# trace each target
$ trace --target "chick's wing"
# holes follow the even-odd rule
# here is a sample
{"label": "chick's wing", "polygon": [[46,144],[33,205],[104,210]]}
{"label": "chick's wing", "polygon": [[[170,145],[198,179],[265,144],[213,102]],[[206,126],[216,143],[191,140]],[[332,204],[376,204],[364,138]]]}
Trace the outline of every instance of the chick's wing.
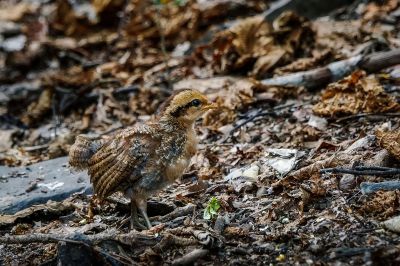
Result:
{"label": "chick's wing", "polygon": [[160,144],[160,140],[156,138],[154,133],[156,129],[150,125],[145,125],[138,127],[125,129],[112,138],[97,151],[89,161],[88,173],[93,184],[95,192],[100,198],[104,198],[118,190],[121,189],[122,184],[127,184],[132,183],[141,177],[141,170],[146,167],[148,161],[154,153],[156,147]]}

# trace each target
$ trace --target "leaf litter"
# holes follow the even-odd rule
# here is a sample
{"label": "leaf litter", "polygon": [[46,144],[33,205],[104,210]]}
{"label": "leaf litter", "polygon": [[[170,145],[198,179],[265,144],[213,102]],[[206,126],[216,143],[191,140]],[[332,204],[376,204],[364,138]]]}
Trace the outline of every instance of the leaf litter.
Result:
{"label": "leaf litter", "polygon": [[[327,16],[311,20],[293,12],[283,12],[273,20],[264,19],[264,13],[270,6],[268,1],[188,1],[177,4],[172,1],[134,1],[46,1],[38,3],[0,4],[0,84],[0,125],[1,139],[0,164],[10,166],[25,165],[66,155],[75,137],[83,133],[100,135],[152,119],[158,107],[174,89],[197,88],[220,106],[220,110],[207,113],[199,124],[199,151],[182,179],[152,198],[149,204],[149,213],[155,226],[133,242],[125,219],[130,212],[120,195],[102,204],[83,194],[72,195],[58,207],[51,202],[9,215],[1,215],[0,235],[31,236],[38,233],[68,235],[76,231],[86,237],[110,234],[119,238],[110,245],[105,241],[96,242],[90,250],[99,256],[86,256],[94,261],[99,257],[118,264],[162,264],[177,263],[196,254],[196,263],[201,265],[258,263],[277,264],[357,265],[384,262],[388,265],[398,264],[400,253],[397,240],[399,207],[398,190],[361,194],[361,184],[395,181],[398,176],[357,175],[319,172],[323,168],[398,167],[399,153],[399,96],[398,65],[369,72],[357,70],[347,77],[312,90],[301,87],[264,86],[258,80],[311,69],[354,56],[398,49],[399,6],[396,0],[350,4],[347,10],[339,9]],[[37,242],[26,244],[0,244],[1,263],[57,264],[67,250],[57,243]],[[10,178],[1,176],[0,181]]]}

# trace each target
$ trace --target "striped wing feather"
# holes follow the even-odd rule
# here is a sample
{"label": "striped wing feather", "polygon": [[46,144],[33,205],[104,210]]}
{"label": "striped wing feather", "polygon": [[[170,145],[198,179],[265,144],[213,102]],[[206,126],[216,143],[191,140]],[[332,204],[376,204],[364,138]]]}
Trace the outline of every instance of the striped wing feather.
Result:
{"label": "striped wing feather", "polygon": [[[128,134],[125,131],[118,135],[113,139],[103,145],[101,149],[98,150],[90,160],[88,172],[96,194],[101,198],[105,198],[116,191],[120,189],[122,184],[125,183],[133,182],[140,177],[140,173],[140,169],[144,167],[148,158],[154,150],[152,148],[157,141],[148,133],[138,132],[133,131]],[[132,176],[136,169],[136,172],[137,176]]]}

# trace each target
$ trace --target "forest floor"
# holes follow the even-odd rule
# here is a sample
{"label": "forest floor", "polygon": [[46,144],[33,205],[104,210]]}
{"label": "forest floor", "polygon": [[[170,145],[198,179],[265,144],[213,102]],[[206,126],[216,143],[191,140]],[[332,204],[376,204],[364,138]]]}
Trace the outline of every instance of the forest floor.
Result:
{"label": "forest floor", "polygon": [[[0,265],[71,265],[102,264],[109,265],[162,264],[185,265],[288,265],[400,265],[400,187],[398,162],[400,156],[400,5],[397,0],[375,1],[351,1],[348,5],[308,19],[302,7],[292,6],[295,11],[269,12],[276,3],[267,1],[147,1],[143,0],[91,1],[23,1],[8,0],[0,2],[0,165],[11,167],[33,167],[37,163],[66,156],[77,134],[105,134],[149,120],[172,91],[184,88],[196,88],[219,105],[219,109],[208,112],[196,125],[200,141],[198,151],[182,179],[150,199],[148,209],[154,227],[149,230],[130,230],[126,220],[130,211],[126,199],[117,194],[101,205],[94,201],[93,209],[89,207],[91,196],[77,191],[59,202],[52,201],[0,216]],[[39,176],[29,175],[29,187],[23,188],[22,196],[29,196],[32,191],[43,195],[59,188],[44,188],[37,185],[44,180]],[[0,175],[0,189],[12,180],[16,175]],[[52,169],[40,168],[43,173]]]}

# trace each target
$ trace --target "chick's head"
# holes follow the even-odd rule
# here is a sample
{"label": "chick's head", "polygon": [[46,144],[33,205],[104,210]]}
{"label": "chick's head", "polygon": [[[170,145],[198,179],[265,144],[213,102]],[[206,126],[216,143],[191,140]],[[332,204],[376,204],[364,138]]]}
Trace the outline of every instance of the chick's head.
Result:
{"label": "chick's head", "polygon": [[184,89],[176,92],[168,98],[161,109],[161,115],[170,119],[174,119],[184,123],[192,123],[207,111],[216,108],[215,104],[209,101],[203,94],[196,90],[188,89]]}

